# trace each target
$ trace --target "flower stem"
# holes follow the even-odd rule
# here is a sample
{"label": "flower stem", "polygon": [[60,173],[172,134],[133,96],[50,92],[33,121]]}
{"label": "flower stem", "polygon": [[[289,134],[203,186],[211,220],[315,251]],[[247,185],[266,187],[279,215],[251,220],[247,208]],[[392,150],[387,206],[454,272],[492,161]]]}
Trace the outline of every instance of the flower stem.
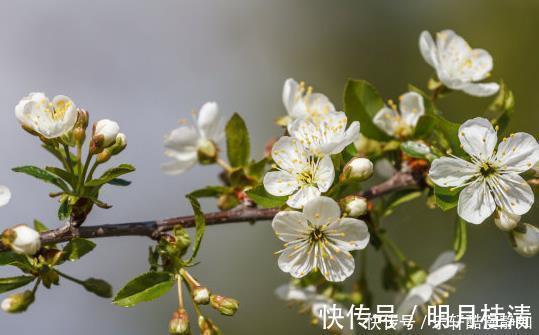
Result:
{"label": "flower stem", "polygon": [[178,295],[179,307],[183,309],[184,307],[183,293],[182,280],[182,276],[180,275],[175,276],[177,277]]}
{"label": "flower stem", "polygon": [[32,290],[32,294],[35,295],[36,292],[39,287],[39,286],[41,282],[41,278],[38,278]]}
{"label": "flower stem", "polygon": [[379,235],[380,239],[383,241],[383,245],[386,245],[401,262],[405,262],[407,259],[406,257],[393,241],[384,233],[383,233]]}
{"label": "flower stem", "polygon": [[225,170],[228,172],[230,172],[232,169],[232,167],[226,162],[222,159],[221,158],[217,158],[216,163],[220,166]]}
{"label": "flower stem", "polygon": [[57,270],[55,270],[58,274],[59,275],[64,278],[80,285],[84,285],[84,283],[83,281],[76,278],[70,276]]}
{"label": "flower stem", "polygon": [[69,148],[67,144],[63,144],[64,152],[66,157],[66,161],[68,169],[71,174],[74,174],[74,170],[72,165],[71,156]]}
{"label": "flower stem", "polygon": [[94,173],[96,169],[99,164],[96,162],[95,161],[91,169],[90,170],[90,171],[86,180],[87,181],[88,181],[92,180],[93,176]]}
{"label": "flower stem", "polygon": [[92,154],[90,153],[88,153],[83,170],[80,174],[79,177],[78,186],[77,190],[80,192],[84,183],[85,177],[88,170],[89,166],[91,162]]}

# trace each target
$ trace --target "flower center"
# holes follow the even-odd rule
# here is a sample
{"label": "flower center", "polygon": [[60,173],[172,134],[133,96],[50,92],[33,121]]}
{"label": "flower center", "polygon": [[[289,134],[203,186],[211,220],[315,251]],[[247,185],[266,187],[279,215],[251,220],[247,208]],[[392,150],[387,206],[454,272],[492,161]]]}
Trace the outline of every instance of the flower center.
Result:
{"label": "flower center", "polygon": [[496,167],[490,163],[488,162],[486,162],[482,164],[479,171],[484,178],[488,177],[496,173],[497,171]]}
{"label": "flower center", "polygon": [[305,170],[297,174],[296,177],[298,181],[299,182],[303,184],[308,184],[306,185],[314,184],[314,176],[310,168]]}
{"label": "flower center", "polygon": [[58,100],[54,106],[53,103],[49,103],[45,110],[51,117],[54,121],[58,121],[63,119],[67,111],[71,106],[71,102],[67,100]]}
{"label": "flower center", "polygon": [[316,242],[323,241],[325,237],[325,235],[323,231],[320,227],[315,227],[310,234],[310,239],[312,242]]}

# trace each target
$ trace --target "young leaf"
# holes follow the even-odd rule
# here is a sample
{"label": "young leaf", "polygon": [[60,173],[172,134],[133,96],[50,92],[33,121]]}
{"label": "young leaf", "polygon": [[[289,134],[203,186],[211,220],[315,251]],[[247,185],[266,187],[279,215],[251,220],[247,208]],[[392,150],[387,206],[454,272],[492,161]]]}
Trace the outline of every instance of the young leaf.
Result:
{"label": "young leaf", "polygon": [[72,208],[69,204],[68,198],[66,197],[61,201],[60,206],[58,212],[58,217],[60,221],[64,221],[70,218],[72,210]]}
{"label": "young leaf", "polygon": [[438,207],[445,211],[449,210],[457,206],[458,202],[459,194],[460,189],[444,188],[440,187],[436,185],[434,187],[434,192],[436,203]]}
{"label": "young leaf", "polygon": [[162,272],[147,272],[135,278],[126,284],[117,294],[113,300],[113,303],[118,306],[125,307],[131,307],[139,303],[153,300],[161,296],[171,289],[175,282],[173,274]]}
{"label": "young leaf", "polygon": [[100,186],[104,184],[108,183],[113,180],[122,175],[135,171],[135,169],[132,165],[128,164],[122,164],[118,166],[110,169],[109,169],[103,173],[103,175],[97,179],[93,179],[84,185],[88,187],[93,187]]}
{"label": "young leaf", "polygon": [[195,236],[195,240],[193,246],[193,251],[189,261],[187,262],[189,263],[196,258],[204,233],[205,229],[205,218],[203,213],[201,210],[200,204],[197,199],[189,195],[187,197],[189,200],[193,209],[195,218],[195,227],[196,231]]}
{"label": "young leaf", "polygon": [[9,265],[15,266],[25,272],[30,272],[34,269],[28,260],[27,256],[26,256],[9,251],[0,252],[0,266]]}
{"label": "young leaf", "polygon": [[286,196],[277,197],[272,195],[267,192],[262,184],[261,184],[246,192],[249,198],[255,202],[259,207],[264,208],[280,207],[280,206],[284,205],[288,197]]}
{"label": "young leaf", "polygon": [[67,245],[62,249],[65,254],[64,258],[73,261],[77,260],[86,254],[90,252],[95,248],[96,244],[89,240],[81,238],[75,238],[70,240]]}
{"label": "young leaf", "polygon": [[129,186],[131,183],[132,182],[124,179],[118,178],[116,178],[109,181],[108,184],[116,186]]}
{"label": "young leaf", "polygon": [[60,168],[47,166],[45,169],[46,169],[46,171],[50,172],[57,176],[61,178],[70,185],[73,186],[74,176],[68,172]]}
{"label": "young leaf", "polygon": [[381,141],[388,141],[392,139],[389,136],[375,125],[372,120],[379,110],[383,108],[385,104],[374,87],[364,80],[355,80],[349,79],[346,85],[344,96],[344,109],[348,118],[348,122],[357,121],[361,122],[361,133],[369,138]]}
{"label": "young leaf", "polygon": [[228,122],[225,129],[226,134],[227,150],[228,158],[229,162],[232,167],[244,167],[248,165],[250,154],[250,141],[248,131],[244,121],[236,112]]}
{"label": "young leaf", "polygon": [[34,221],[34,229],[38,232],[43,232],[49,230],[42,222],[36,219]]}
{"label": "young leaf", "polygon": [[35,276],[19,276],[17,277],[0,278],[0,293],[4,293],[8,291],[13,290],[26,285],[35,280]]}
{"label": "young leaf", "polygon": [[22,166],[11,169],[15,172],[18,172],[27,174],[41,180],[54,185],[66,192],[70,191],[68,186],[62,179],[47,171],[35,166]]}
{"label": "young leaf", "polygon": [[207,187],[193,191],[189,194],[190,197],[197,198],[216,197],[228,191],[228,188],[223,186],[207,186]]}
{"label": "young leaf", "polygon": [[93,293],[100,297],[107,298],[111,298],[113,294],[112,290],[112,286],[107,282],[101,279],[93,278],[87,278],[82,284],[84,288],[88,291]]}
{"label": "young leaf", "polygon": [[458,261],[463,257],[466,251],[467,247],[467,224],[464,220],[459,217],[457,217],[455,228],[454,250],[455,252],[455,260]]}
{"label": "young leaf", "polygon": [[453,154],[462,157],[467,155],[460,146],[460,141],[458,137],[459,124],[451,122],[438,115],[423,115],[419,120],[415,130],[415,137],[420,138],[431,138],[434,136],[437,141],[446,149],[450,149]]}

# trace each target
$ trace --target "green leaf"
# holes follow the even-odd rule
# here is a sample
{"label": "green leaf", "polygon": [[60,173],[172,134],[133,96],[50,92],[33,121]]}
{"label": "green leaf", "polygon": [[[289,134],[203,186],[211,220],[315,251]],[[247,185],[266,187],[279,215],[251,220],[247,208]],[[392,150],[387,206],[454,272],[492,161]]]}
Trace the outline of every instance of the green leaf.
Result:
{"label": "green leaf", "polygon": [[67,244],[63,249],[65,259],[72,261],[78,260],[79,259],[86,254],[90,252],[95,248],[96,244],[89,240],[81,238],[75,238],[70,240]]}
{"label": "green leaf", "polygon": [[227,146],[227,153],[229,162],[232,167],[243,167],[248,166],[250,154],[250,143],[249,134],[244,120],[236,113],[235,113],[228,122],[225,129]]}
{"label": "green leaf", "polygon": [[72,208],[69,204],[69,201],[67,197],[66,197],[61,201],[60,206],[58,212],[58,217],[60,221],[64,221],[70,218],[72,210]]}
{"label": "green leaf", "polygon": [[47,231],[49,230],[47,226],[46,226],[40,221],[36,219],[34,221],[34,228],[36,231],[41,233],[42,232]]}
{"label": "green leaf", "polygon": [[26,285],[35,280],[35,276],[18,276],[16,277],[0,278],[0,293],[4,293],[8,291],[13,290]]}
{"label": "green leaf", "polygon": [[22,166],[11,169],[15,172],[18,172],[27,174],[41,180],[54,185],[66,192],[70,191],[68,186],[62,179],[47,171],[35,166]]}
{"label": "green leaf", "polygon": [[74,176],[70,173],[60,168],[47,166],[45,169],[46,169],[46,171],[50,172],[57,176],[61,178],[70,185],[73,186],[73,184]]}
{"label": "green leaf", "polygon": [[280,207],[285,204],[288,197],[284,196],[277,197],[272,195],[267,192],[262,184],[261,184],[251,189],[246,192],[249,198],[255,202],[259,207],[264,208]]}
{"label": "green leaf", "polygon": [[118,178],[116,178],[109,181],[108,184],[116,186],[129,186],[131,183],[132,182],[124,179]]}
{"label": "green leaf", "polygon": [[98,179],[94,179],[86,183],[85,186],[90,187],[96,187],[108,183],[113,180],[122,175],[135,171],[135,169],[132,165],[128,164],[122,164],[118,166],[110,169],[109,169],[102,174]]}
{"label": "green leaf", "polygon": [[247,170],[247,175],[251,177],[258,179],[256,180],[262,179],[263,176],[266,169],[266,166],[267,162],[266,158],[264,158],[259,161],[252,161]]}
{"label": "green leaf", "polygon": [[467,223],[461,217],[457,217],[455,228],[455,237],[454,242],[455,260],[457,261],[461,260],[464,255],[465,255],[467,247]]}
{"label": "green leaf", "polygon": [[381,141],[388,141],[392,139],[389,136],[375,125],[372,120],[379,110],[385,106],[383,99],[379,95],[375,88],[367,82],[363,80],[355,80],[349,79],[346,85],[344,96],[344,109],[348,118],[348,122],[357,121],[361,122],[361,133],[369,138]]}
{"label": "green leaf", "polygon": [[193,250],[192,254],[188,263],[195,259],[200,247],[202,239],[204,235],[205,227],[205,218],[203,213],[201,210],[200,204],[197,199],[193,197],[188,195],[187,197],[190,202],[194,212],[195,220],[195,230],[196,228],[195,236],[195,240],[193,246]]}
{"label": "green leaf", "polygon": [[419,120],[415,130],[415,137],[422,138],[428,138],[438,143],[444,151],[450,150],[452,154],[463,157],[467,156],[460,145],[460,141],[458,137],[458,132],[460,125],[447,120],[439,115],[423,115]]}
{"label": "green leaf", "polygon": [[387,216],[391,214],[397,207],[405,203],[416,199],[422,196],[422,192],[417,190],[402,190],[396,192],[389,196],[384,205],[385,205],[383,216]]}
{"label": "green leaf", "polygon": [[222,194],[227,192],[229,190],[227,187],[221,186],[207,186],[207,187],[193,191],[187,195],[194,198],[216,197]]}
{"label": "green leaf", "polygon": [[514,112],[515,101],[513,93],[509,89],[506,84],[502,81],[500,84],[500,88],[499,92],[494,100],[487,110],[486,114],[485,116],[490,120],[493,125],[499,127],[498,131],[499,137],[506,133],[511,117]]}
{"label": "green leaf", "polygon": [[9,251],[0,252],[0,266],[9,265],[15,266],[25,272],[31,272],[33,268],[29,261],[27,256]]}
{"label": "green leaf", "polygon": [[171,289],[175,282],[173,274],[162,272],[147,272],[135,278],[126,284],[117,294],[113,300],[113,303],[118,306],[125,307],[131,307],[139,303],[153,300],[160,297]]}
{"label": "green leaf", "polygon": [[414,141],[407,141],[405,142],[401,142],[400,147],[402,151],[407,155],[414,158],[423,159],[430,161],[434,160],[437,157],[431,153],[430,148],[426,145],[420,142]]}
{"label": "green leaf", "polygon": [[437,206],[443,210],[443,211],[447,211],[457,206],[458,202],[459,195],[460,189],[452,188],[445,188],[434,185],[434,193],[436,201]]}
{"label": "green leaf", "polygon": [[110,298],[113,296],[112,287],[109,283],[101,279],[93,278],[87,278],[82,284],[84,288],[88,291],[93,293],[100,297],[106,298]]}

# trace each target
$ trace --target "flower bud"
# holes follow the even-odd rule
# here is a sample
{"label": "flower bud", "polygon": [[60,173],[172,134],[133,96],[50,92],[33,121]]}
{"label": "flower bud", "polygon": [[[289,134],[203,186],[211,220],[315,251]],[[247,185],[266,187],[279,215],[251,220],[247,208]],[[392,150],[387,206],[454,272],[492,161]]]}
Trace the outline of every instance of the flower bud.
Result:
{"label": "flower bud", "polygon": [[125,134],[121,133],[119,133],[116,137],[116,139],[114,145],[111,147],[112,155],[116,155],[118,154],[126,148],[127,144],[127,142]]}
{"label": "flower bud", "polygon": [[12,228],[6,230],[2,234],[2,239],[3,243],[11,248],[15,252],[21,254],[25,254],[30,256],[35,254],[39,250],[41,246],[40,236],[38,232],[26,225],[18,225]]}
{"label": "flower bud", "polygon": [[494,221],[495,223],[498,228],[504,231],[510,231],[516,227],[520,220],[521,216],[519,215],[515,215],[502,210],[498,210],[495,212]]}
{"label": "flower bud", "polygon": [[211,295],[210,300],[210,302],[211,306],[222,314],[227,316],[231,316],[235,314],[239,306],[239,302],[237,300],[230,298],[217,295]]}
{"label": "flower bud", "polygon": [[203,335],[218,335],[222,334],[219,328],[209,319],[204,317],[205,316],[200,315],[198,319],[198,323],[200,330],[200,334]]}
{"label": "flower bud", "polygon": [[84,142],[86,135],[86,129],[88,125],[89,117],[89,113],[83,109],[79,109],[78,111],[78,115],[77,120],[71,134],[72,137],[76,143],[81,144]]}
{"label": "flower bud", "polygon": [[351,195],[352,196],[348,196],[341,200],[341,205],[345,214],[350,217],[358,217],[363,215],[367,213],[367,199],[363,197]]}
{"label": "flower bud", "polygon": [[186,335],[191,334],[189,324],[189,318],[187,313],[185,309],[181,308],[174,312],[170,321],[169,322],[169,334],[176,335]]}
{"label": "flower bud", "polygon": [[98,121],[94,124],[93,135],[95,137],[103,136],[103,147],[107,147],[114,143],[119,132],[120,128],[117,122],[106,119],[103,119]]}
{"label": "flower bud", "polygon": [[367,179],[372,176],[373,172],[373,163],[369,160],[365,158],[356,157],[347,163],[343,169],[340,179],[342,181],[353,179],[353,180],[362,181]]}
{"label": "flower bud", "polygon": [[539,251],[539,229],[533,225],[525,223],[523,224],[519,224],[517,228],[512,231],[513,246],[516,252],[522,256],[527,257],[532,257],[536,255]]}
{"label": "flower bud", "polygon": [[192,290],[192,294],[193,300],[196,304],[203,305],[209,304],[210,300],[210,293],[208,289],[205,287],[197,286]]}
{"label": "flower bud", "polygon": [[98,164],[102,164],[108,161],[112,156],[112,152],[111,152],[108,147],[107,149],[101,151],[96,157],[96,163]]}
{"label": "flower bud", "polygon": [[0,307],[4,312],[11,313],[17,313],[24,312],[34,301],[34,293],[28,290],[21,293],[12,294],[3,300]]}

